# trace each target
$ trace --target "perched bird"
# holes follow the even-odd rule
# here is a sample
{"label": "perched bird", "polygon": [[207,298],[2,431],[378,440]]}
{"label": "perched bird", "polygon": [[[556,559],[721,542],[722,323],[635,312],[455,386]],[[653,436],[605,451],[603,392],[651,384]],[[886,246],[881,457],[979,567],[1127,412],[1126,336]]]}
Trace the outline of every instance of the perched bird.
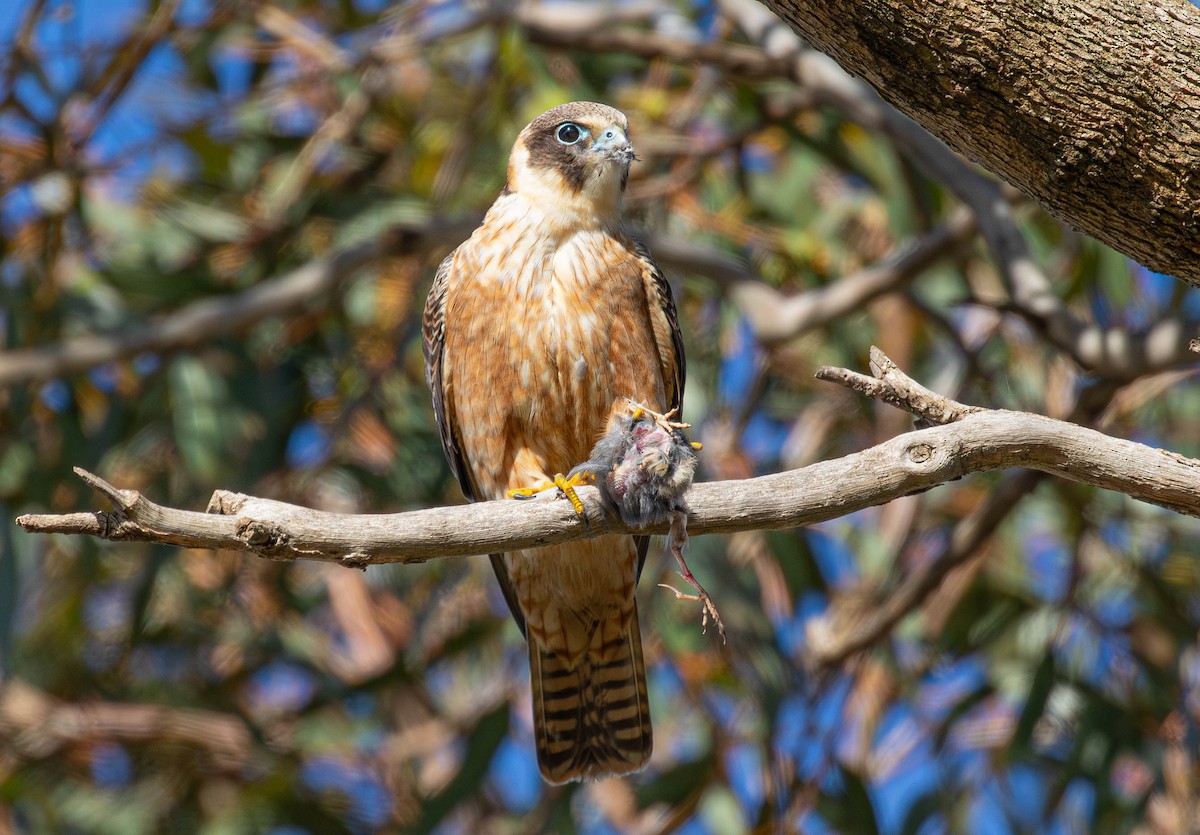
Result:
{"label": "perched bird", "polygon": [[[441,264],[425,306],[423,329],[426,370],[444,450],[466,497],[471,500],[495,499],[549,485],[582,460],[631,398],[663,413],[680,407],[685,377],[683,346],[670,288],[645,247],[624,230],[619,209],[634,154],[624,114],[601,103],[575,102],[554,108],[533,120],[518,136],[509,159],[506,184],[479,228]],[[634,591],[647,550],[648,536],[610,536],[490,556],[506,601],[528,641],[537,757],[543,778],[553,783],[627,773],[644,767],[653,747],[646,681]]]}

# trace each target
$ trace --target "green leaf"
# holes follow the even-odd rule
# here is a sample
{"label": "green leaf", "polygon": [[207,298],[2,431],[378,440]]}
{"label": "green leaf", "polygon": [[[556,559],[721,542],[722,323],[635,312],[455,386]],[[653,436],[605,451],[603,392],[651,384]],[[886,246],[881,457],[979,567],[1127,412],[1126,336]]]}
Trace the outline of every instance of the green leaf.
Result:
{"label": "green leaf", "polygon": [[222,378],[194,357],[180,356],[171,361],[169,373],[171,392],[171,411],[177,446],[188,470],[202,481],[215,482],[224,464],[224,443],[223,430],[229,426],[228,412],[231,408],[228,390]]}
{"label": "green leaf", "polygon": [[1054,686],[1056,677],[1055,660],[1052,652],[1047,650],[1033,678],[1028,695],[1010,745],[1010,754],[1024,754],[1030,747],[1034,729],[1045,710],[1048,698]]}
{"label": "green leaf", "polygon": [[746,830],[746,822],[738,800],[728,788],[721,784],[714,784],[709,788],[700,804],[699,815],[714,835],[738,835]]}
{"label": "green leaf", "polygon": [[17,441],[10,444],[0,455],[0,496],[7,497],[13,496],[24,490],[36,463],[33,450],[27,442]]}
{"label": "green leaf", "polygon": [[166,215],[185,230],[205,240],[215,242],[230,242],[242,240],[249,233],[250,223],[245,217],[210,204],[206,205],[188,201],[171,207]]}
{"label": "green leaf", "polygon": [[711,756],[676,765],[651,782],[637,787],[636,792],[639,807],[643,808],[658,803],[676,806],[693,796],[712,780],[715,775],[715,764]]}

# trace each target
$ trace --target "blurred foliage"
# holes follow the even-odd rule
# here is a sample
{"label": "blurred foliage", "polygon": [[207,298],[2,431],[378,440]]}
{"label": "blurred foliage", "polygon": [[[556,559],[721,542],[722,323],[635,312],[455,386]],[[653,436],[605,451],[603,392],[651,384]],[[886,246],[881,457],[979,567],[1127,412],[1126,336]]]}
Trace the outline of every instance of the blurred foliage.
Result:
{"label": "blurred foliage", "polygon": [[[525,648],[482,559],[353,572],[321,564],[278,564],[235,554],[24,535],[5,522],[0,567],[0,832],[61,833],[607,832],[983,832],[1184,831],[1199,825],[1200,529],[1194,520],[1071,483],[1009,472],[981,475],[809,529],[694,539],[690,557],[731,627],[728,648],[700,632],[698,611],[655,586],[673,569],[657,546],[640,591],[657,749],[648,770],[627,780],[558,788],[541,785],[533,759]],[[874,262],[947,218],[955,201],[880,137],[826,108],[767,106],[794,90],[786,79],[748,80],[720,67],[569,48],[543,49],[508,5],[320,0],[267,3],[20,0],[0,11],[0,284],[2,344],[9,352],[96,333],[123,334],[204,299],[232,296],[404,222],[479,216],[502,185],[509,145],[529,117],[567,99],[602,99],[628,112],[640,154],[627,205],[635,225],[749,259],[763,280],[788,293],[821,287]],[[416,322],[441,248],[379,259],[293,311],[53,378],[16,383],[0,392],[0,504],[5,516],[94,508],[72,465],[177,506],[202,508],[216,486],[341,511],[393,511],[461,500],[442,458],[423,376]],[[704,274],[674,275],[690,365],[686,412],[704,442],[704,479],[742,477],[848,453],[910,429],[910,417],[812,380],[818,364],[863,368],[868,345],[878,344],[921,382],[967,402],[1063,416],[1189,456],[1200,456],[1200,388],[1186,370],[1112,382],[1074,364],[1008,308],[985,246],[975,242],[862,309],[789,342],[762,347],[720,284]],[[1200,318],[1197,296],[1025,206],[1021,227],[1065,302],[1079,317],[1104,325]],[[856,657],[823,671],[810,664],[814,628],[846,623],[946,556],[988,502],[1000,502],[996,526],[917,609]],[[622,5],[628,28],[694,42],[748,41],[720,6]],[[537,8],[569,20],[574,7],[552,2]]]}

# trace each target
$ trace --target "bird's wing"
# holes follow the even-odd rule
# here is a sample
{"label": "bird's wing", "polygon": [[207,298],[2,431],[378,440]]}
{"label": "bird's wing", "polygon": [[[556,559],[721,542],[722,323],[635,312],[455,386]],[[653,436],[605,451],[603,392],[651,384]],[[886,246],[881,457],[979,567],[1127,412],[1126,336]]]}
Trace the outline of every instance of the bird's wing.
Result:
{"label": "bird's wing", "polygon": [[[686,377],[686,364],[683,342],[676,309],[670,286],[662,272],[654,262],[648,249],[639,241],[632,239],[632,248],[641,264],[655,343],[659,355],[667,401],[664,409],[681,408]],[[682,420],[678,413],[674,419]]]}
{"label": "bird's wing", "polygon": [[445,456],[464,494],[469,501],[477,501],[480,497],[471,479],[456,433],[454,416],[448,412],[443,359],[445,341],[446,307],[449,283],[457,250],[445,258],[439,267],[425,305],[422,323],[423,349],[425,361],[426,380],[432,395],[434,411]]}
{"label": "bird's wing", "polygon": [[[426,380],[432,394],[435,417],[445,455],[465,497],[473,502],[484,498],[472,479],[457,436],[455,416],[449,412],[444,375],[444,351],[448,287],[457,252],[451,253],[440,265],[426,301],[422,324],[423,347],[426,369]],[[522,634],[526,632],[525,620],[501,554],[497,553],[489,555],[504,597]]]}
{"label": "bird's wing", "polygon": [[[682,404],[686,375],[686,362],[681,331],[671,289],[664,275],[653,260],[648,248],[636,239],[631,239],[633,251],[641,264],[646,291],[653,338],[659,357],[667,402],[664,406],[665,410],[679,409],[674,419],[682,420]],[[646,536],[637,536],[637,579],[640,577],[646,557],[650,538]]]}

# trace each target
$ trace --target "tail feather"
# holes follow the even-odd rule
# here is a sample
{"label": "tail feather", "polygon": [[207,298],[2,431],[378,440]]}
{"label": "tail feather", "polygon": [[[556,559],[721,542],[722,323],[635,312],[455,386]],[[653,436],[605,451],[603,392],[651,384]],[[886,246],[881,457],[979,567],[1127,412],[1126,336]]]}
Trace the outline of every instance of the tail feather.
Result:
{"label": "tail feather", "polygon": [[621,628],[619,615],[614,612],[609,623],[597,624],[587,650],[575,659],[568,659],[549,651],[533,635],[529,636],[535,738],[540,770],[547,781],[556,784],[574,780],[595,779],[642,769],[651,754],[652,738],[645,673],[636,608]]}

